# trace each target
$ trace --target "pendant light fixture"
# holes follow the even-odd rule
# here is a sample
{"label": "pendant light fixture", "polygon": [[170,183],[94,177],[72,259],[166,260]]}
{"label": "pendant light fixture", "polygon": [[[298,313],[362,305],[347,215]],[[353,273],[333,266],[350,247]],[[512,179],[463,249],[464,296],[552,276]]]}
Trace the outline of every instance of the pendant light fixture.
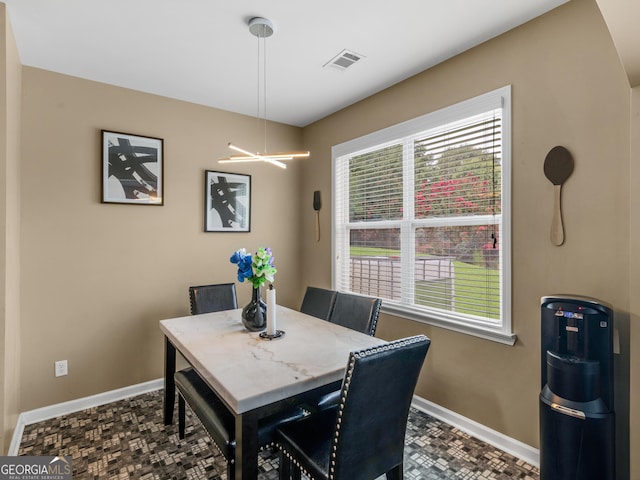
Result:
{"label": "pendant light fixture", "polygon": [[[267,149],[267,143],[266,78],[266,43],[265,39],[274,34],[274,28],[272,22],[268,19],[260,17],[254,17],[248,23],[250,33],[258,38],[258,60],[257,117],[259,122],[261,117],[260,100],[260,84],[262,83],[262,98],[263,102],[262,111],[264,130],[264,152],[253,153],[245,149],[239,147],[231,143],[227,143],[229,148],[240,154],[238,155],[232,155],[226,158],[217,160],[220,163],[233,163],[263,161],[284,169],[287,165],[282,161],[309,157],[310,151],[298,152],[266,153]],[[262,41],[263,61],[262,82],[260,80],[260,49]]]}

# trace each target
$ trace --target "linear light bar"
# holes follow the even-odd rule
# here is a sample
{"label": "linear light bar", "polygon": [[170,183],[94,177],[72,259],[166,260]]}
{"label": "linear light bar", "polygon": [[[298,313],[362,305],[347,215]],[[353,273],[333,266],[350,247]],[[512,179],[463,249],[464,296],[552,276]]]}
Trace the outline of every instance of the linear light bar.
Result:
{"label": "linear light bar", "polygon": [[[310,152],[291,152],[287,153],[269,153],[257,154],[263,156],[278,160],[290,160],[298,158],[306,158],[310,156]],[[252,156],[244,155],[233,155],[228,158],[234,160],[254,158]]]}
{"label": "linear light bar", "polygon": [[229,148],[245,155],[246,157],[243,159],[237,159],[235,160],[230,158],[228,159],[219,160],[219,163],[232,163],[238,160],[243,161],[255,161],[260,160],[272,164],[281,168],[286,169],[286,165],[279,160],[273,159],[269,156],[265,155],[255,154],[234,145],[230,143],[227,144]]}
{"label": "linear light bar", "polygon": [[230,143],[227,144],[229,148],[244,155],[233,155],[227,158],[218,160],[219,163],[238,163],[259,161],[263,161],[277,166],[286,170],[286,166],[281,160],[291,160],[297,158],[306,158],[310,156],[310,152],[289,152],[269,154],[267,153],[262,154],[258,153],[253,153],[236,146]]}

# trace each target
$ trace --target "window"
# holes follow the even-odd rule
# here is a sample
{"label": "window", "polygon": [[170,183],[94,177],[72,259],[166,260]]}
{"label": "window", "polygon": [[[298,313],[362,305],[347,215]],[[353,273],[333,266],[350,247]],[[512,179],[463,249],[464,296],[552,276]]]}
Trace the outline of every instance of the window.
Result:
{"label": "window", "polygon": [[510,86],[333,147],[333,286],[339,290],[383,298],[383,311],[510,344],[516,341],[511,331],[510,302]]}

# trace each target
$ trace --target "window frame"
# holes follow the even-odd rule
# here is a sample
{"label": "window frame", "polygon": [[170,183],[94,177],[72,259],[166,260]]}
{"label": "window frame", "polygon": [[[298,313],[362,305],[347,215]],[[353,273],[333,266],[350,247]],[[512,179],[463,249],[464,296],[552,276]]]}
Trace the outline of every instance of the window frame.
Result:
{"label": "window frame", "polygon": [[[499,322],[484,320],[479,317],[453,312],[386,301],[382,302],[382,312],[425,323],[509,345],[513,345],[517,339],[512,329],[511,300],[512,293],[511,268],[511,208],[512,204],[511,185],[511,86],[507,86],[360,137],[332,147],[332,287],[337,289],[339,272],[338,267],[338,259],[348,255],[349,244],[339,245],[336,237],[345,224],[338,216],[344,202],[347,189],[337,192],[337,163],[342,157],[382,148],[389,145],[410,141],[424,132],[479,114],[498,108],[502,108],[501,220],[499,224],[501,278],[500,287],[501,307]],[[358,228],[396,228],[407,220],[398,221],[393,220],[378,222],[374,225],[358,224]],[[413,229],[418,228],[426,221],[419,219],[412,219]],[[410,202],[405,198],[405,208],[409,202],[412,210],[414,202]],[[404,262],[410,261],[405,256],[400,260]]]}

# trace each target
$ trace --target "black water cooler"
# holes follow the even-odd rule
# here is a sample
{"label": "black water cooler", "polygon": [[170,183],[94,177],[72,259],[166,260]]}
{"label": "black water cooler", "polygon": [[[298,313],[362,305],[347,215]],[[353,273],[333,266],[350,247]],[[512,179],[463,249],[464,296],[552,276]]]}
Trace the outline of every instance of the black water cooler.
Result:
{"label": "black water cooler", "polygon": [[540,480],[615,480],[615,434],[613,368],[613,311],[610,305],[590,298],[576,296],[558,295],[541,298],[541,377],[542,390],[540,394]]}

